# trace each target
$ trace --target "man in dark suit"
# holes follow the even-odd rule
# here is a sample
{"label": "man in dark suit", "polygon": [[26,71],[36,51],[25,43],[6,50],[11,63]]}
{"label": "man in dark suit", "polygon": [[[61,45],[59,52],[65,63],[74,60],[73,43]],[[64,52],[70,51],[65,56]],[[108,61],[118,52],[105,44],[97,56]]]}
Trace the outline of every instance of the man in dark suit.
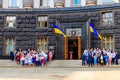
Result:
{"label": "man in dark suit", "polygon": [[14,52],[12,51],[10,51],[10,57],[13,62],[14,59]]}

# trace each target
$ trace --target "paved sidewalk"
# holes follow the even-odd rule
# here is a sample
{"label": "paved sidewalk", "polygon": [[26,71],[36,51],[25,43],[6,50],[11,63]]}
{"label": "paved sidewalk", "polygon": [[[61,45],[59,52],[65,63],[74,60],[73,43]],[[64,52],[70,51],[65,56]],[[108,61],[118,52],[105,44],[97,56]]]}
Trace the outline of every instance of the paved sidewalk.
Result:
{"label": "paved sidewalk", "polygon": [[[9,60],[0,60],[0,72],[1,72],[0,76],[0,80],[120,80],[120,75],[119,77],[120,72],[120,68],[119,65],[114,65],[110,67],[94,67],[96,68],[92,67],[79,67],[75,66],[80,64],[76,63],[80,61],[75,61],[75,64],[73,60],[71,65],[71,63],[67,63],[67,61],[64,61],[64,63],[60,62],[62,61],[57,61],[56,60],[57,64],[56,66],[54,60],[52,64],[52,62],[46,66],[42,67],[23,67],[19,65],[16,64],[16,63]],[[68,65],[70,64],[70,66],[66,66]]]}
{"label": "paved sidewalk", "polygon": [[0,80],[119,80],[120,78],[119,73],[120,75],[120,68],[106,68],[108,69],[102,68],[0,68],[0,72],[1,72],[0,76]]}
{"label": "paved sidewalk", "polygon": [[0,78],[0,80],[41,80],[39,79],[24,79],[20,78],[22,79],[18,78]]}
{"label": "paved sidewalk", "polygon": [[72,73],[63,80],[120,80],[120,75],[119,77],[120,71],[119,69],[118,71],[112,70],[114,71],[83,71],[85,72],[77,71]]}

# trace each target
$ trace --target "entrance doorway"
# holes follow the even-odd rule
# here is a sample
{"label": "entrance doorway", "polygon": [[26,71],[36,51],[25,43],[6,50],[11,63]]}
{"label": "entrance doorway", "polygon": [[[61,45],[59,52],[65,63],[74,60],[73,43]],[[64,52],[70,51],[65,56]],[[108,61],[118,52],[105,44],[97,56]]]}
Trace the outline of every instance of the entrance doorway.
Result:
{"label": "entrance doorway", "polygon": [[72,59],[80,59],[81,55],[81,38],[77,36],[73,36],[71,37],[67,37],[65,40],[65,59],[69,59],[67,60]]}
{"label": "entrance doorway", "polygon": [[78,59],[78,39],[68,39],[68,59],[70,59],[70,52],[72,52],[72,59]]}

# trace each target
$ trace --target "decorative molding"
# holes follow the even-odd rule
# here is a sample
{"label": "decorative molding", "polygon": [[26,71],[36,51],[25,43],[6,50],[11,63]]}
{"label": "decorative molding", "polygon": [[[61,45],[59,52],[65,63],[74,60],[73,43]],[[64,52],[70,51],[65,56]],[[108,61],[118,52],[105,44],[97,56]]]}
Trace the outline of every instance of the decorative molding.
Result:
{"label": "decorative molding", "polygon": [[68,28],[70,29],[66,29],[66,35],[69,36],[81,36],[82,35],[81,28],[76,28],[72,29],[74,28]]}

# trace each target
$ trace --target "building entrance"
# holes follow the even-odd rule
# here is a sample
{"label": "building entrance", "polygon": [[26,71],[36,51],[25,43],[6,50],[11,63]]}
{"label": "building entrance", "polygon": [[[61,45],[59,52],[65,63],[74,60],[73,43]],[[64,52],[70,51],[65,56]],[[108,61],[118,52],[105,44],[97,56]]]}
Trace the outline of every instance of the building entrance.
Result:
{"label": "building entrance", "polygon": [[81,38],[77,36],[73,36],[71,37],[67,37],[65,40],[65,59],[72,60],[76,59],[80,59],[81,55]]}

